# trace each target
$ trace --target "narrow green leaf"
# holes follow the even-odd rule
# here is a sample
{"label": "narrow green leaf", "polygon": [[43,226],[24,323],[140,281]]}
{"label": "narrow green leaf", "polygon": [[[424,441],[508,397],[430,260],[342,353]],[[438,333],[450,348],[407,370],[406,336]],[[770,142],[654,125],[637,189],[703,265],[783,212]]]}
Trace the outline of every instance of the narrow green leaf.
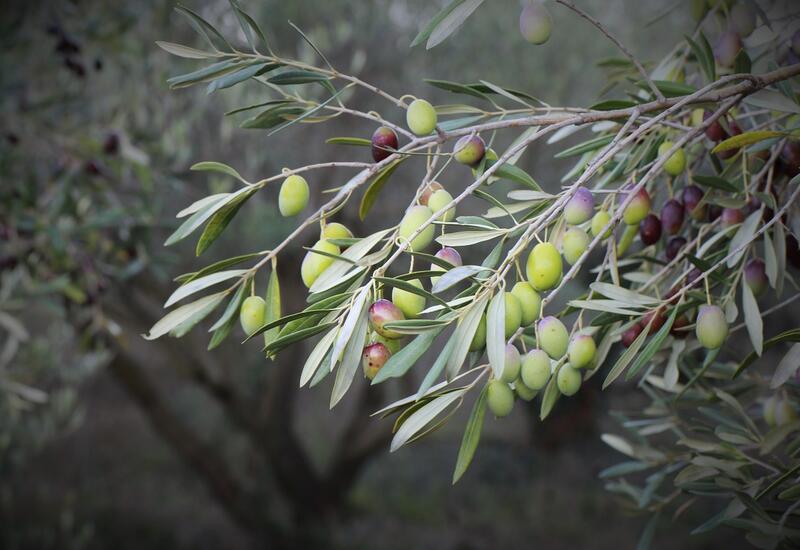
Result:
{"label": "narrow green leaf", "polygon": [[206,226],[197,243],[196,248],[196,255],[199,256],[218,238],[233,219],[243,204],[255,193],[256,189],[251,187],[251,189],[235,198],[218,211],[214,215]]}
{"label": "narrow green leaf", "polygon": [[162,41],[156,41],[156,45],[157,45],[164,50],[169,53],[183,58],[200,59],[206,59],[220,56],[217,53],[200,50],[179,44]]}
{"label": "narrow green leaf", "polygon": [[152,326],[148,333],[142,336],[148,340],[153,340],[173,331],[181,330],[188,321],[193,325],[202,318],[195,320],[197,316],[201,314],[204,316],[211,312],[222,300],[226,295],[225,291],[211,295],[206,296],[188,304],[178,307],[167,314]]}
{"label": "narrow green leaf", "polygon": [[650,360],[661,348],[671,329],[678,312],[679,307],[674,307],[670,315],[665,323],[643,349],[641,354],[639,354],[626,375],[626,380],[632,379]]}
{"label": "narrow green leaf", "polygon": [[649,322],[647,329],[643,330],[619,358],[610,371],[603,383],[602,389],[605,389],[621,374],[634,358],[645,341],[646,337],[652,322],[652,318],[650,324]]}
{"label": "narrow green leaf", "polygon": [[742,290],[742,303],[745,322],[749,336],[756,354],[760,356],[763,351],[763,323],[756,299],[752,291],[743,277],[741,284]]}
{"label": "narrow green leaf", "polygon": [[439,328],[421,333],[408,344],[399,351],[391,356],[384,366],[379,370],[372,382],[373,385],[378,384],[390,378],[395,378],[402,377],[422,356],[430,347],[435,339],[443,329]]}
{"label": "narrow green leaf", "polygon": [[[273,322],[281,318],[281,303],[280,284],[276,266],[276,263],[273,263],[265,298],[266,305],[265,316],[265,323]],[[279,328],[275,327],[264,332],[264,343],[266,347],[279,336]]]}
{"label": "narrow green leaf", "polygon": [[286,85],[295,85],[326,81],[330,79],[326,76],[316,72],[304,70],[288,70],[272,76],[268,80],[270,83],[281,86]]}
{"label": "narrow green leaf", "polygon": [[504,292],[498,292],[492,299],[487,309],[486,349],[490,364],[495,378],[500,379],[504,370],[505,356],[505,299]]}
{"label": "narrow green leaf", "polygon": [[229,334],[238,319],[238,313],[245,294],[245,285],[241,285],[234,296],[229,303],[223,314],[214,325],[210,329],[213,333],[207,349],[212,350],[219,346]]}
{"label": "narrow green leaf", "polygon": [[229,175],[247,184],[247,182],[235,169],[228,165],[220,162],[210,161],[203,161],[195,164],[190,167],[190,170],[195,171],[210,171],[222,173]]}
{"label": "narrow green leaf", "polygon": [[484,421],[487,401],[487,393],[488,385],[484,387],[474,405],[466,426],[459,451],[453,476],[452,483],[454,484],[463,476],[470,464],[473,458],[479,442]]}
{"label": "narrow green leaf", "polygon": [[394,161],[377,173],[375,177],[368,187],[363,196],[359,208],[359,217],[363,221],[374,204],[383,187],[388,180],[399,165],[405,159],[402,157]]}

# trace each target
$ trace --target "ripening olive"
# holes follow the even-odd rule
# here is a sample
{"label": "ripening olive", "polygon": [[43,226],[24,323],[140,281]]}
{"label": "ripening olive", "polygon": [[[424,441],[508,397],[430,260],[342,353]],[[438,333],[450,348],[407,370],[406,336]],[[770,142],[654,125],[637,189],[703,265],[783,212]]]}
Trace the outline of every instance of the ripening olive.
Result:
{"label": "ripening olive", "polygon": [[626,207],[623,213],[623,220],[626,225],[637,225],[646,217],[650,210],[651,204],[650,196],[645,189],[641,189]]}
{"label": "ripening olive", "polygon": [[301,176],[295,174],[287,177],[282,184],[279,193],[279,212],[285,217],[297,215],[305,208],[309,200],[309,188],[305,179]]}
{"label": "ripening olive", "polygon": [[592,216],[594,205],[594,199],[591,191],[581,186],[568,201],[564,208],[564,219],[568,224],[575,225],[581,224],[589,220]]}
{"label": "ripening olive", "polygon": [[791,402],[787,399],[783,398],[778,401],[775,406],[775,422],[776,426],[783,426],[797,419],[797,412]]}
{"label": "ripening olive", "polygon": [[510,292],[504,292],[505,313],[504,330],[505,338],[509,338],[513,334],[521,327],[522,311],[519,300]]}
{"label": "ripening olive", "polygon": [[[599,210],[593,217],[591,223],[591,230],[592,236],[597,237],[602,232],[604,227],[611,221],[611,215],[605,210]],[[613,227],[612,225],[601,238],[606,239],[613,233]]]}
{"label": "ripening olive", "polygon": [[536,390],[544,388],[549,380],[551,373],[551,360],[547,353],[539,349],[535,349],[530,351],[523,359],[521,370],[521,377],[524,384],[529,388]]}
{"label": "ripening olive", "polygon": [[[396,287],[392,289],[392,302],[399,308],[406,318],[412,319],[418,317],[425,308],[426,302],[425,297],[403,289]],[[417,279],[406,281],[416,287],[422,289],[423,287],[422,282]]]}
{"label": "ripening olive", "polygon": [[[434,213],[440,210],[450,203],[453,199],[452,195],[447,191],[443,189],[434,192],[430,197],[428,201],[428,206]],[[445,222],[450,222],[455,218],[456,210],[455,205],[447,210],[445,212],[439,219]]]}
{"label": "ripening olive", "polygon": [[587,233],[579,227],[573,227],[564,234],[562,242],[562,246],[564,257],[568,264],[574,265],[587,249],[590,243],[590,239]]}
{"label": "ripening olive", "polygon": [[548,41],[552,31],[552,19],[549,12],[540,0],[533,0],[524,7],[520,15],[519,24],[520,31],[525,40],[531,43],[539,45]]}
{"label": "ripening olive", "polygon": [[554,316],[548,316],[541,319],[538,323],[538,341],[539,347],[547,353],[552,359],[560,359],[566,352],[568,347],[569,337],[568,331],[562,322]]}
{"label": "ripening olive", "polygon": [[362,366],[365,376],[370,380],[374,379],[378,372],[390,358],[391,354],[385,345],[381,343],[374,343],[364,347],[362,354]]}
{"label": "ripening olive", "polygon": [[307,252],[301,265],[301,277],[306,287],[310,288],[314,282],[333,262],[334,258],[321,254],[317,254],[312,251],[316,250],[331,254],[340,254],[339,247],[325,240],[319,240],[313,245],[312,250]]}
{"label": "ripening olive", "polygon": [[568,397],[574,395],[580,388],[582,380],[581,373],[568,363],[562,366],[558,372],[556,382],[560,393]]}
{"label": "ripening olive", "polygon": [[383,344],[388,350],[392,354],[396,353],[403,347],[404,341],[403,339],[392,339],[384,337],[374,331],[370,331],[369,342],[370,344],[379,343]]}
{"label": "ripening olive", "polygon": [[[457,267],[462,265],[462,259],[457,250],[451,247],[444,247],[435,253],[435,257],[443,260],[451,264],[452,266]],[[436,271],[448,271],[445,268],[437,264],[431,263],[431,270]],[[434,286],[439,279],[439,277],[431,277],[431,282]]]}
{"label": "ripening olive", "polygon": [[420,195],[419,199],[419,203],[424,206],[428,206],[429,199],[435,192],[439,190],[444,189],[442,185],[435,181],[429,183],[425,188]]}
{"label": "ripening olive", "polygon": [[630,347],[643,330],[643,327],[638,323],[636,323],[623,332],[621,336],[621,342],[625,348]]}
{"label": "ripening olive", "polygon": [[707,210],[706,205],[703,201],[704,197],[703,191],[698,187],[694,185],[690,185],[685,187],[682,193],[682,197],[685,211],[695,220],[701,221],[706,218]]}
{"label": "ripening olive", "polygon": [[721,67],[732,67],[742,47],[742,43],[740,35],[735,31],[730,29],[721,33],[714,47],[714,56]]}
{"label": "ripening olive", "polygon": [[482,138],[476,135],[469,135],[461,138],[457,141],[454,147],[453,152],[454,159],[458,162],[470,166],[474,166],[481,162],[485,153],[485,144]]}
{"label": "ripening olive", "polygon": [[250,336],[265,323],[266,303],[264,299],[258,296],[250,296],[242,302],[240,310],[240,323],[246,335]]}
{"label": "ripening olive", "polygon": [[510,291],[519,301],[521,309],[521,326],[529,326],[540,316],[541,302],[541,297],[532,287],[527,281],[518,281]]}
{"label": "ripening olive", "polygon": [[551,243],[545,242],[536,245],[527,258],[526,271],[527,278],[532,287],[538,291],[543,291],[548,290],[556,286],[561,279],[563,270],[562,259],[555,246]]}
{"label": "ripening olive", "polygon": [[336,222],[326,224],[325,225],[321,232],[321,239],[345,239],[352,238],[353,236],[352,232],[343,224]]}
{"label": "ripening olive", "polygon": [[[721,141],[727,138],[727,133],[721,124],[719,118],[713,122],[706,128],[705,133],[706,137],[712,141],[717,142]],[[707,120],[713,113],[704,110],[703,121]]]}
{"label": "ripening olive", "polygon": [[483,350],[485,346],[486,342],[487,329],[486,316],[487,315],[483,314],[480,320],[477,328],[472,340],[470,344],[469,351],[474,352]]}
{"label": "ripening olive", "polygon": [[723,311],[719,306],[713,305],[701,305],[696,320],[696,336],[703,347],[710,349],[717,349],[722,345],[728,334],[728,325]]}
{"label": "ripening olive", "polygon": [[763,402],[762,409],[762,414],[765,421],[769,427],[776,427],[776,419],[775,417],[776,407],[779,400],[778,396],[771,396]]}
{"label": "ripening olive", "polygon": [[665,249],[665,253],[667,260],[671,261],[676,258],[681,249],[687,244],[687,240],[683,237],[671,237],[668,242]]}
{"label": "ripening olive", "polygon": [[391,339],[402,338],[402,334],[384,327],[386,323],[403,320],[405,318],[401,310],[395,304],[388,300],[384,299],[379,299],[370,306],[369,311],[369,322],[372,329],[382,336]]}
{"label": "ripening olive", "polygon": [[727,207],[723,208],[720,217],[722,226],[727,228],[736,225],[740,224],[744,219],[744,212],[739,208],[731,208]]}
{"label": "ripening olive", "polygon": [[684,206],[678,201],[674,199],[669,199],[663,206],[660,213],[660,217],[663,228],[668,235],[675,235],[679,232],[684,220]]}
{"label": "ripening olive", "polygon": [[768,283],[768,279],[765,268],[765,263],[759,259],[755,258],[748,261],[744,268],[744,278],[746,283],[750,288],[755,296],[759,296],[767,289]]}
{"label": "ripening olive", "polygon": [[525,401],[530,401],[534,399],[538,392],[537,391],[527,387],[519,377],[518,379],[514,381],[514,389],[516,393],[519,398]]}
{"label": "ripening olive", "polygon": [[[491,148],[487,148],[483,158],[487,160],[487,167],[492,163],[488,161],[497,161],[499,157],[495,150]],[[473,177],[477,179],[480,175],[478,169],[478,165],[472,167],[472,173]],[[489,184],[490,183],[498,179],[493,176],[488,179]]]}
{"label": "ripening olive", "polygon": [[423,99],[415,99],[409,106],[407,110],[406,117],[407,124],[410,130],[415,134],[419,136],[429,135],[435,128],[437,123],[437,115],[433,106],[427,101]]}
{"label": "ripening olive", "polygon": [[[415,231],[433,215],[433,211],[428,206],[416,205],[408,209],[399,226],[399,236],[403,241],[407,241]],[[427,247],[433,241],[435,234],[435,227],[431,224],[419,233],[410,243],[410,249],[414,251],[420,251]]]}
{"label": "ripening olive", "polygon": [[568,348],[568,352],[569,362],[573,368],[579,369],[592,364],[596,354],[596,346],[594,340],[591,336],[584,334],[576,334],[570,341]]}
{"label": "ripening olive", "polygon": [[[665,162],[663,166],[664,170],[669,174],[673,176],[678,176],[683,172],[686,166],[686,156],[683,149],[679,148],[676,152],[671,155]],[[658,153],[659,157],[665,156],[674,145],[671,141],[665,141],[658,147]]]}
{"label": "ripening olive", "polygon": [[504,364],[502,373],[499,379],[509,383],[514,382],[519,376],[521,365],[521,357],[516,347],[512,344],[506,344],[504,356]]}
{"label": "ripening olive", "polygon": [[392,128],[381,126],[373,133],[371,140],[371,151],[373,159],[378,163],[393,154],[393,150],[397,150],[399,144],[397,135]]}
{"label": "ripening olive", "polygon": [[508,384],[500,380],[493,380],[488,384],[487,393],[487,403],[490,410],[496,417],[505,417],[512,411],[514,402],[514,394]]}

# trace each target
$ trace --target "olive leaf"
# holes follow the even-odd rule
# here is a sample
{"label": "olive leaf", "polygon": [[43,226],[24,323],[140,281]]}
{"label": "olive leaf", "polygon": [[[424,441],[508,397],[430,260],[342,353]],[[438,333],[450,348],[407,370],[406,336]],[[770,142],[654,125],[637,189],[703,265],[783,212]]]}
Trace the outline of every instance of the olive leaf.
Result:
{"label": "olive leaf", "polygon": [[484,421],[487,402],[487,395],[488,385],[484,387],[474,405],[467,423],[459,450],[453,475],[452,482],[454,484],[462,477],[471,463],[479,442]]}

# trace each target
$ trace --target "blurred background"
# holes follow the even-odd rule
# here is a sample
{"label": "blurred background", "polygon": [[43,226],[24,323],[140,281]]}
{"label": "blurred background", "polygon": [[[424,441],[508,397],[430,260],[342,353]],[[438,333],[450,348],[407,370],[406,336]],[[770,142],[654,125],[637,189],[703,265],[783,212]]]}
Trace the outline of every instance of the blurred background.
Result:
{"label": "blurred background", "polygon": [[[160,306],[174,288],[173,277],[231,255],[269,248],[292,230],[293,222],[277,216],[277,189],[269,188],[252,198],[220,240],[198,261],[192,238],[168,249],[161,244],[177,224],[174,213],[200,197],[234,188],[232,179],[187,170],[194,162],[217,159],[253,180],[275,174],[283,167],[333,160],[369,160],[366,150],[324,144],[328,136],[370,136],[374,128],[360,120],[341,118],[325,125],[297,125],[269,139],[266,131],[240,129],[226,111],[263,100],[263,89],[252,82],[208,96],[203,87],[169,91],[165,79],[200,65],[170,56],[154,45],[158,39],[200,47],[198,38],[170,1],[13,0],[1,9],[0,188],[0,331],[0,548],[448,548],[633,548],[647,519],[624,511],[596,475],[620,459],[598,436],[616,429],[610,410],[635,410],[645,402],[630,384],[601,394],[597,377],[573,399],[561,401],[545,424],[521,405],[504,421],[487,418],[483,439],[470,470],[455,488],[449,484],[469,404],[442,430],[393,454],[388,453],[391,420],[370,419],[368,413],[418,387],[421,367],[410,380],[369,388],[360,381],[336,409],[328,411],[329,381],[311,390],[297,390],[298,374],[308,350],[297,344],[273,362],[263,359],[257,343],[240,344],[241,332],[207,353],[207,322],[182,339],[144,340],[139,336],[164,314]],[[606,80],[596,61],[617,54],[601,35],[567,10],[553,6],[555,30],[547,45],[532,48],[518,33],[519,0],[492,0],[446,42],[430,51],[407,47],[420,27],[444,5],[444,0],[241,0],[266,31],[278,52],[314,63],[314,53],[286,21],[295,22],[337,66],[398,96],[409,93],[443,104],[464,100],[424,84],[424,77],[469,82],[481,79],[524,90],[554,105],[587,105],[595,102]],[[643,59],[658,60],[693,26],[688,1],[649,27],[645,25],[669,6],[660,0],[579,0],[579,5],[599,18]],[[405,166],[364,223],[352,205],[336,217],[361,235],[400,217],[399,206],[410,201],[421,174]],[[655,536],[655,548],[714,548],[739,546],[738,534],[721,530],[690,538],[688,532],[712,513],[699,505]],[[520,162],[547,189],[555,189],[571,164],[552,160],[553,150],[538,144]],[[297,274],[303,251],[297,246],[281,255],[279,268],[286,311],[299,310],[306,296]],[[227,1],[188,0],[187,4],[241,43],[240,29]],[[404,113],[360,91],[349,102],[401,123]],[[314,173],[312,205],[321,203],[320,189],[341,184],[348,175],[333,171]],[[442,180],[447,187],[464,188],[466,172],[455,172]],[[310,230],[303,245],[316,240]]]}

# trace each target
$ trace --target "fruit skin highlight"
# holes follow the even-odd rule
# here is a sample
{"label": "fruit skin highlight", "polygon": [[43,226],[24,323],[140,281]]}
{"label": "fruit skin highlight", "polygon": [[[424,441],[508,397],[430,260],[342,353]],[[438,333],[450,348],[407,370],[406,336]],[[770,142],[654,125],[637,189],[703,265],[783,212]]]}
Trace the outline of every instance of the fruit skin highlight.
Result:
{"label": "fruit skin highlight", "polygon": [[264,299],[258,296],[250,296],[242,302],[240,310],[240,323],[246,335],[250,336],[265,323],[266,303]]}
{"label": "fruit skin highlight", "polygon": [[505,382],[510,383],[514,382],[519,377],[521,366],[521,357],[519,352],[513,344],[506,344],[504,358],[504,367],[500,379]]}
{"label": "fruit skin highlight", "polygon": [[[678,176],[685,170],[686,164],[686,156],[684,151],[681,147],[667,159],[663,166],[665,172],[673,176]],[[674,145],[674,142],[666,141],[659,146],[658,151],[659,158],[665,156]]]}
{"label": "fruit skin highlight", "polygon": [[[433,212],[429,206],[415,205],[410,208],[405,215],[402,220],[399,227],[399,236],[402,241],[407,241],[412,234],[424,223],[433,216]],[[435,226],[429,225],[412,240],[410,244],[409,249],[413,251],[420,251],[426,248],[433,241],[435,234]]]}
{"label": "fruit skin highlight", "polygon": [[[436,191],[429,197],[428,206],[434,213],[439,211],[453,200],[452,196],[448,191],[441,189]],[[455,205],[447,210],[445,212],[439,219],[445,222],[450,222],[455,218],[456,212]]]}
{"label": "fruit skin highlight", "polygon": [[702,305],[699,309],[696,322],[696,336],[703,347],[710,349],[717,349],[723,344],[728,334],[729,328],[723,311],[719,306],[713,305]]}
{"label": "fruit skin highlight", "polygon": [[429,135],[435,129],[437,122],[437,115],[433,106],[427,101],[423,99],[415,99],[409,106],[406,113],[406,120],[408,128],[415,134],[419,136]]}
{"label": "fruit skin highlight", "polygon": [[537,244],[528,256],[526,266],[526,273],[528,281],[535,290],[540,291],[548,290],[556,286],[561,279],[563,271],[562,259],[555,246],[551,243],[546,242]]}
{"label": "fruit skin highlight", "polygon": [[509,338],[521,327],[522,313],[521,306],[519,300],[510,292],[504,292],[505,311],[504,330],[505,338]]}
{"label": "fruit skin highlight", "polygon": [[[593,216],[591,223],[591,230],[592,236],[597,237],[601,233],[603,229],[611,220],[611,215],[605,210],[600,210]],[[613,225],[605,233],[602,238],[605,239],[611,235],[613,231]]]}
{"label": "fruit skin highlight", "polygon": [[547,353],[552,359],[559,359],[567,352],[569,337],[567,329],[561,321],[555,317],[548,316],[541,319],[538,324],[538,331],[539,347]]}
{"label": "fruit skin highlight", "polygon": [[[334,262],[334,258],[308,251],[305,256],[301,265],[301,277],[306,287],[310,288],[316,279]],[[339,247],[325,240],[318,240],[311,249],[332,254],[340,254]]]}
{"label": "fruit skin highlight", "polygon": [[641,189],[626,207],[623,213],[623,220],[626,225],[638,225],[647,215],[650,211],[651,205],[651,200],[649,195],[645,189]]}
{"label": "fruit skin highlight", "polygon": [[514,395],[508,384],[500,380],[492,380],[489,384],[487,390],[487,403],[490,410],[496,417],[504,417],[512,412],[514,401]]}
{"label": "fruit skin highlight", "polygon": [[594,205],[594,199],[592,193],[587,189],[582,187],[577,190],[564,207],[564,219],[568,224],[575,225],[581,224],[589,220],[592,216]]}
{"label": "fruit skin highlight", "polygon": [[520,32],[525,40],[532,44],[541,45],[549,40],[552,30],[552,19],[550,13],[542,3],[538,1],[532,1],[525,6],[520,14],[519,23]]}
{"label": "fruit skin highlight", "polygon": [[373,134],[371,140],[371,150],[372,156],[375,162],[379,162],[387,158],[393,153],[387,149],[397,150],[399,143],[397,134],[391,128],[384,126],[380,126]]}
{"label": "fruit skin highlight", "polygon": [[322,239],[343,239],[352,238],[353,236],[352,232],[343,224],[336,222],[325,224],[320,237]]}
{"label": "fruit skin highlight", "polygon": [[562,246],[564,257],[568,264],[574,265],[586,250],[590,243],[590,239],[587,233],[582,229],[578,227],[573,227],[564,234],[562,241]]}
{"label": "fruit skin highlight", "polygon": [[301,176],[295,174],[287,177],[282,184],[279,193],[279,210],[282,216],[287,217],[299,214],[306,206],[309,200],[309,187],[307,181]]}

